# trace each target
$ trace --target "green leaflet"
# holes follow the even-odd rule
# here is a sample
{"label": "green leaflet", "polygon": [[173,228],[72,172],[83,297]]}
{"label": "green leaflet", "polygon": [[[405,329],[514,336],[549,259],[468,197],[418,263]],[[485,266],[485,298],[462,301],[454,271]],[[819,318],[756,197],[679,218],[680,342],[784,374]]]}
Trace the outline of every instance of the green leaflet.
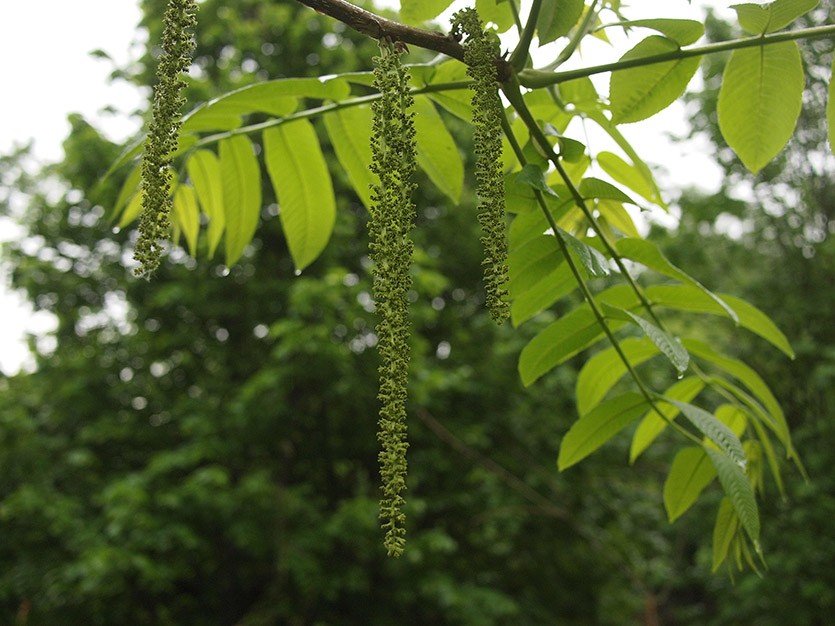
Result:
{"label": "green leaflet", "polygon": [[368,167],[371,162],[371,150],[368,139],[370,135],[372,114],[370,109],[366,106],[358,106],[338,110],[323,117],[324,123],[338,160],[347,173],[352,186],[366,208],[371,209],[371,186],[376,182]]}
{"label": "green leaflet", "polygon": [[[698,56],[612,72],[610,83],[610,98],[613,123],[618,124],[635,122],[648,118],[667,107],[680,97],[698,68],[700,61]],[[621,61],[636,58],[673,52],[679,49],[679,45],[666,37],[652,36],[640,42],[621,57]]]}
{"label": "green leaflet", "polygon": [[601,277],[609,275],[610,271],[606,257],[596,249],[580,240],[561,228],[557,227],[556,234],[563,241],[570,252],[576,257],[587,272],[590,277]]}
{"label": "green leaflet", "polygon": [[258,112],[280,117],[287,115],[296,109],[299,98],[310,98],[336,100],[347,99],[350,94],[350,87],[347,81],[337,76],[329,79],[309,78],[288,78],[253,84],[220,96],[198,107],[184,117],[182,132],[186,133],[204,130],[226,130],[239,127],[242,121],[240,116]]}
{"label": "green leaflet", "polygon": [[661,201],[660,195],[653,179],[646,176],[640,168],[628,163],[619,156],[613,153],[604,151],[597,154],[597,162],[603,170],[617,182],[625,186],[650,202],[657,203]]}
{"label": "green leaflet", "polygon": [[537,21],[537,32],[540,46],[547,44],[567,34],[577,23],[582,15],[585,4],[584,0],[549,0],[542,3]]}
{"label": "green leaflet", "polygon": [[[575,388],[575,394],[578,413],[582,416],[594,409],[612,388],[627,372],[627,368],[617,352],[612,346],[596,354],[585,363],[578,376]],[[620,348],[634,368],[658,354],[658,348],[651,342],[645,338],[638,338],[630,337],[620,341]]]}
{"label": "green leaflet", "polygon": [[[645,414],[634,433],[630,450],[630,463],[634,463],[638,457],[667,427],[668,422],[664,419],[654,410],[650,410]],[[665,398],[689,402],[703,390],[705,385],[699,378],[694,376],[682,379],[663,392]],[[676,406],[664,403],[657,407],[668,420],[672,421],[680,412]]]}
{"label": "green leaflet", "polygon": [[579,191],[583,198],[587,199],[594,198],[615,200],[621,202],[637,205],[638,204],[625,193],[610,183],[593,177],[587,177],[580,180]]}
{"label": "green leaflet", "polygon": [[630,237],[640,237],[640,234],[632,218],[621,202],[603,199],[597,201],[597,209],[600,215],[600,219],[603,224],[614,228],[624,235]]}
{"label": "green leaflet", "polygon": [[434,18],[447,9],[453,0],[401,0],[400,5],[400,14],[403,21],[408,24],[417,25]]}
{"label": "green leaflet", "polygon": [[695,43],[704,33],[704,25],[696,20],[681,19],[653,18],[655,19],[645,19],[626,21],[608,25],[606,26],[633,27],[639,27],[651,29],[661,33],[666,37],[674,41],[680,46],[685,46]]}
{"label": "green leaflet", "polygon": [[190,158],[187,163],[187,169],[202,209],[209,219],[207,232],[210,258],[213,256],[225,229],[225,214],[220,164],[214,153],[207,150],[198,150]]}
{"label": "green leaflet", "polygon": [[615,247],[620,254],[628,259],[640,263],[661,274],[691,285],[699,289],[712,299],[737,323],[740,323],[736,312],[721,299],[696,280],[671,263],[652,241],[640,238],[625,238],[617,241]]}
{"label": "green leaflet", "polygon": [[725,496],[721,501],[718,511],[713,533],[713,561],[712,570],[714,573],[726,559],[732,543],[736,536],[739,528],[739,519],[729,498]]}
{"label": "green leaflet", "polygon": [[746,531],[757,549],[759,545],[760,523],[757,505],[752,487],[748,479],[739,466],[727,455],[709,448],[704,448],[717,471],[720,482],[732,505],[743,527]]}
{"label": "green leaflet", "polygon": [[[518,368],[523,384],[527,387],[549,371],[572,356],[603,338],[603,332],[590,308],[587,304],[583,304],[539,332],[523,349],[520,355]],[[597,296],[600,301],[617,306],[624,306],[633,300],[633,294],[627,285],[619,285],[608,289]],[[609,323],[609,328],[615,331],[622,327],[625,323],[617,320]]]}
{"label": "green leaflet", "polygon": [[266,167],[279,201],[279,215],[291,255],[297,270],[302,270],[317,258],[329,240],[335,220],[335,202],[331,178],[314,129],[311,122],[301,119],[264,131],[264,146]]}
{"label": "green leaflet", "polygon": [[510,29],[514,24],[514,20],[513,13],[510,7],[510,3],[505,0],[475,0],[475,6],[476,10],[481,18],[485,23],[491,23],[496,24],[498,33],[502,33]]}
{"label": "green leaflet", "polygon": [[[511,308],[511,321],[515,327],[546,309],[559,299],[574,291],[578,286],[568,265],[561,261],[559,264],[526,290],[513,297]],[[509,291],[513,294],[512,282],[508,287]]]}
{"label": "green leaflet", "polygon": [[261,208],[261,184],[260,169],[250,140],[246,136],[239,135],[220,141],[219,148],[222,192],[226,226],[225,245],[225,264],[231,266],[236,263],[254,235],[259,219]]}
{"label": "green leaflet", "polygon": [[740,440],[734,432],[710,413],[700,408],[685,402],[663,398],[664,401],[676,406],[687,419],[706,437],[715,444],[735,463],[741,467],[746,467],[746,458]]}
{"label": "green leaflet", "polygon": [[660,351],[664,354],[677,370],[680,376],[689,368],[689,355],[679,339],[670,335],[660,328],[639,316],[625,310],[623,312],[639,326],[646,335]]}
{"label": "green leaflet", "polygon": [[725,69],[718,100],[719,127],[722,135],[746,167],[753,173],[759,172],[785,145],[793,133],[801,108],[804,83],[804,74],[800,52],[795,42],[789,41],[759,47],[735,50]]}
{"label": "green leaflet", "polygon": [[414,99],[414,120],[417,143],[417,163],[439,189],[456,204],[459,202],[463,186],[464,176],[463,162],[455,141],[450,134],[432,102],[428,98],[419,96]]}
{"label": "green leaflet", "polygon": [[787,26],[799,17],[809,12],[819,4],[819,0],[777,0],[768,4],[759,4],[749,3],[734,5],[730,7],[736,10],[740,26],[748,32],[757,35],[774,32]]}
{"label": "green leaflet", "polygon": [[688,339],[683,342],[693,356],[707,361],[726,372],[744,384],[763,406],[770,418],[764,421],[772,430],[786,447],[791,450],[791,445],[788,426],[783,412],[779,404],[767,385],[757,373],[743,362],[720,354],[715,351],[706,343],[693,339]]}
{"label": "green leaflet", "polygon": [[[651,170],[638,154],[614,123],[607,118],[599,108],[587,112],[587,117],[593,121],[611,137],[624,152],[632,162],[637,170],[650,185],[653,190],[653,196],[651,200],[663,208],[668,208],[662,198]],[[624,182],[619,180],[613,176],[619,182]]]}
{"label": "green leaflet", "polygon": [[716,476],[716,469],[711,463],[707,454],[703,448],[698,446],[691,446],[681,449],[676,455],[664,484],[663,495],[665,508],[670,522],[674,521],[690,508],[704,489]]}
{"label": "green leaflet", "polygon": [[[654,285],[646,288],[645,293],[652,303],[684,311],[689,311],[724,316],[728,316],[726,309],[722,307],[712,298],[705,294],[702,290],[690,285]],[[739,325],[753,332],[766,340],[792,358],[794,354],[784,334],[759,309],[738,298],[725,294],[719,294],[722,300],[729,305],[739,318]]]}
{"label": "green leaflet", "polygon": [[508,289],[513,297],[523,294],[546,276],[563,261],[563,257],[551,235],[540,235],[519,246],[513,248],[509,256],[509,280]]}
{"label": "green leaflet", "polygon": [[[197,248],[197,241],[199,229],[199,211],[195,191],[193,187],[185,185],[178,185],[174,196],[172,221],[175,227],[181,231],[186,240],[187,246],[189,253],[192,257],[196,256]],[[175,241],[179,238],[175,237]]]}
{"label": "green leaflet", "polygon": [[141,177],[141,168],[140,164],[136,164],[126,178],[122,186],[115,202],[109,212],[109,219],[114,220],[119,217],[122,211],[134,197],[138,194]]}
{"label": "green leaflet", "polygon": [[558,469],[562,471],[584,459],[608,441],[624,427],[639,417],[649,405],[644,397],[635,393],[627,393],[605,402],[575,422],[566,434],[561,443],[558,459]]}

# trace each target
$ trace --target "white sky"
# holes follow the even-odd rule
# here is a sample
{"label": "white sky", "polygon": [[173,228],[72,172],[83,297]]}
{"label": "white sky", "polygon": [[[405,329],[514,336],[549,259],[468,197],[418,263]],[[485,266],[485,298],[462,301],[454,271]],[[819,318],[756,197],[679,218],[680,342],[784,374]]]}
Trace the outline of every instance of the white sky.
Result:
{"label": "white sky", "polygon": [[[109,84],[108,77],[114,67],[123,67],[139,55],[136,26],[140,16],[137,0],[0,0],[0,74],[3,78],[4,91],[0,106],[0,153],[5,153],[15,144],[34,139],[35,156],[43,163],[59,160],[62,155],[61,144],[68,132],[67,113],[78,111],[114,140],[122,140],[135,131],[137,122],[127,117],[129,112],[142,105],[144,98],[139,91],[123,83]],[[682,107],[675,105],[647,122],[621,127],[648,163],[662,163],[671,173],[661,178],[663,188],[705,182],[718,174],[706,150],[675,145],[663,139],[663,132],[683,132],[686,128]],[[0,326],[0,371],[14,373],[26,362],[27,350],[21,339],[24,333],[49,330],[49,319],[35,316],[19,296],[8,291],[5,274],[0,270],[0,307],[3,322]],[[634,9],[627,12],[630,17],[688,17],[700,19],[704,5],[724,7],[731,3],[714,0],[669,0],[661,1],[633,0]],[[0,241],[19,235],[9,223],[0,222]],[[619,53],[601,47],[599,62],[614,60]],[[92,57],[90,51],[101,48],[113,58],[113,62]],[[121,113],[101,113],[105,106],[113,107]]]}

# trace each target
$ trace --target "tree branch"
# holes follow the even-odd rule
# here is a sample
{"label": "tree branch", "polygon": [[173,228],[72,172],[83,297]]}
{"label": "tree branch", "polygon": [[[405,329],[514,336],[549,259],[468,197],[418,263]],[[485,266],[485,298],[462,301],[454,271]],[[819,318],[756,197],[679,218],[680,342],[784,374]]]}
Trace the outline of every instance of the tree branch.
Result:
{"label": "tree branch", "polygon": [[413,27],[382,17],[342,0],[297,0],[302,4],[344,23],[351,28],[362,34],[379,40],[388,39],[394,42],[401,42],[442,53],[463,62],[464,52],[460,43],[450,36],[437,32]]}

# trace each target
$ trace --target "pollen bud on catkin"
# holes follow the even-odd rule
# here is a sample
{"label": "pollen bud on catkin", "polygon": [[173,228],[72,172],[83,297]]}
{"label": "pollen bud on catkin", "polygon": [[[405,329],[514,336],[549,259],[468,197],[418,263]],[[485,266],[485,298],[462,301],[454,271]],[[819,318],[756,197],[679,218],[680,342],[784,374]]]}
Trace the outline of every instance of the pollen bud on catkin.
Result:
{"label": "pollen bud on catkin", "polygon": [[161,44],[162,52],[157,69],[157,85],[154,91],[151,120],[145,145],[141,168],[142,212],[139,225],[139,237],[135,246],[134,257],[140,264],[135,273],[140,276],[149,276],[159,267],[162,250],[162,241],[169,236],[172,201],[170,191],[171,174],[170,169],[171,156],[178,148],[180,110],[185,101],[181,91],[185,84],[180,75],[190,66],[194,45],[192,31],[196,24],[197,5],[193,0],[170,0],[163,18],[164,26]]}
{"label": "pollen bud on catkin", "polygon": [[480,201],[478,218],[482,228],[484,279],[487,303],[492,319],[500,324],[509,317],[509,305],[506,300],[507,264],[507,241],[505,217],[505,195],[502,156],[502,131],[501,126],[502,106],[497,87],[497,74],[495,62],[499,55],[499,41],[485,32],[475,9],[467,8],[454,14],[452,23],[454,35],[466,34],[467,38],[462,44],[468,74],[473,80],[471,87],[473,91],[472,99],[477,191]]}
{"label": "pollen bud on catkin", "polygon": [[400,63],[400,50],[388,43],[382,42],[380,56],[375,58],[374,85],[382,97],[372,104],[373,119],[371,139],[372,157],[371,171],[380,181],[372,190],[372,203],[368,225],[373,266],[373,290],[379,321],[376,330],[381,364],[379,368],[380,384],[378,397],[381,403],[378,425],[378,436],[381,446],[379,457],[382,486],[380,509],[381,526],[385,532],[384,544],[389,556],[401,556],[405,545],[405,515],[402,511],[407,467],[406,414],[410,330],[408,292],[411,286],[410,272],[413,244],[408,235],[414,226],[415,212],[411,197],[416,185],[412,181],[415,165],[415,132],[411,107],[413,99],[409,91],[407,70]]}

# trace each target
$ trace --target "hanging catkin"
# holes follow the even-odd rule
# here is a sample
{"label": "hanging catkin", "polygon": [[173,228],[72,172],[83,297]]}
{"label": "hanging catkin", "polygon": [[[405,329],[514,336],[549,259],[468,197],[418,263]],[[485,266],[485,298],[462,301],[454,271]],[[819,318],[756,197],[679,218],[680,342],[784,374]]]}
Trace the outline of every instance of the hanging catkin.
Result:
{"label": "hanging catkin", "polygon": [[154,93],[151,120],[145,145],[141,168],[142,212],[139,225],[139,237],[135,247],[134,257],[140,264],[136,271],[137,275],[149,277],[159,265],[162,251],[162,241],[168,238],[170,230],[170,216],[172,204],[170,189],[171,174],[170,169],[171,156],[178,147],[180,109],[186,101],[180,92],[185,85],[181,76],[190,66],[194,45],[192,31],[196,24],[197,7],[194,0],[170,0],[164,15],[164,26],[161,44],[162,52],[157,69],[157,83]]}
{"label": "hanging catkin", "polygon": [[478,219],[482,227],[484,279],[487,305],[492,318],[498,323],[504,322],[509,316],[509,306],[506,300],[507,264],[507,242],[505,216],[505,195],[502,158],[502,131],[501,127],[502,105],[498,94],[497,75],[495,62],[499,55],[498,40],[484,31],[475,9],[468,8],[453,14],[452,29],[454,36],[468,35],[462,45],[468,74],[472,79],[473,138],[476,161],[477,194],[480,200]]}
{"label": "hanging catkin", "polygon": [[369,225],[370,248],[373,265],[373,288],[379,322],[377,326],[378,350],[381,356],[379,398],[381,403],[378,436],[381,446],[379,457],[382,486],[380,513],[382,527],[385,532],[385,545],[389,556],[401,556],[405,545],[405,516],[403,512],[405,483],[407,467],[406,414],[410,330],[408,292],[411,286],[410,272],[413,244],[408,236],[414,225],[415,212],[411,197],[415,187],[412,179],[415,168],[415,133],[411,106],[414,100],[409,92],[407,72],[400,62],[400,50],[385,41],[381,46],[381,55],[375,58],[375,85],[382,97],[372,105],[373,119],[371,140],[372,156],[371,172],[380,180],[373,188]]}

